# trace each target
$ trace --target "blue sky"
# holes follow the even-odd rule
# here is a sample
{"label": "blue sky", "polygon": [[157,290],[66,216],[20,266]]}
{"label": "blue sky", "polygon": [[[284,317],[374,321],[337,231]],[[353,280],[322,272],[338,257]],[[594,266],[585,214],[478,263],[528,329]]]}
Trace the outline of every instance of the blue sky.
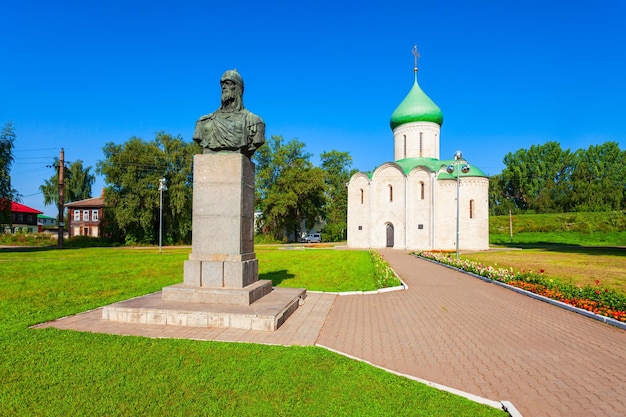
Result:
{"label": "blue sky", "polygon": [[[572,150],[613,140],[626,149],[626,29],[626,1],[604,0],[579,6],[567,1],[388,1],[232,2],[190,1],[37,1],[4,3],[0,8],[3,22],[0,26],[0,125],[13,121],[17,136],[12,179],[25,204],[55,216],[56,208],[44,205],[39,186],[54,173],[48,166],[63,146],[67,162],[79,159],[94,169],[106,142],[122,143],[134,135],[150,141],[159,130],[190,140],[197,117],[215,110],[219,104],[219,79],[224,70],[237,68],[245,80],[244,105],[265,120],[268,134],[303,141],[317,164],[319,153],[333,149],[350,152],[356,168],[366,171],[393,159],[393,136],[388,124],[390,116],[413,84],[413,44],[419,46],[419,85],[442,110],[441,159],[447,159],[459,148],[469,162],[491,175],[502,171],[504,154],[552,140]],[[99,177],[93,189],[95,196],[105,184]]]}

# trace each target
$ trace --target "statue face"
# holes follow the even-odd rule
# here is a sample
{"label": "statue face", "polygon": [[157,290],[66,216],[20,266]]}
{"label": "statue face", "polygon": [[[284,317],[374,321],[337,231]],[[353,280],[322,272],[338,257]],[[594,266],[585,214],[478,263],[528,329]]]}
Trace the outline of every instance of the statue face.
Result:
{"label": "statue face", "polygon": [[226,81],[221,82],[222,96],[221,101],[222,99],[222,104],[228,104],[235,100],[237,96],[237,85],[233,81],[229,80],[224,80]]}

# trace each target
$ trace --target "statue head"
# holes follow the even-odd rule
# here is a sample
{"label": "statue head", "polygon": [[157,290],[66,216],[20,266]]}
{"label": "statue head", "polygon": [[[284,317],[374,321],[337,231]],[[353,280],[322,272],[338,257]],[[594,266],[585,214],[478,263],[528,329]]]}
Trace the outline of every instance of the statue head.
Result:
{"label": "statue head", "polygon": [[225,110],[241,110],[244,108],[243,103],[243,94],[244,86],[242,77],[237,70],[227,70],[221,78],[220,83],[222,90],[222,96],[221,100],[222,104],[221,108]]}
{"label": "statue head", "polygon": [[229,80],[240,86],[241,90],[242,94],[243,93],[244,87],[243,79],[236,69],[232,69],[234,70],[229,70],[225,71],[221,78],[220,83],[221,84],[225,82],[227,80]]}

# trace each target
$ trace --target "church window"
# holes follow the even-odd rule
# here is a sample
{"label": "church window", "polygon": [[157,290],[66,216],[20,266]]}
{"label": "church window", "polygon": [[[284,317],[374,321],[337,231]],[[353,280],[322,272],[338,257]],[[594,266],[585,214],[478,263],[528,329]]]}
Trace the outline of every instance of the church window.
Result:
{"label": "church window", "polygon": [[389,202],[393,202],[393,189],[392,185],[389,185]]}
{"label": "church window", "polygon": [[422,157],[423,155],[423,132],[420,132],[419,137],[419,156]]}
{"label": "church window", "polygon": [[474,218],[474,200],[470,200],[469,203],[469,218],[472,219]]}
{"label": "church window", "polygon": [[423,200],[424,200],[425,196],[425,186],[424,182],[420,182],[420,199]]}
{"label": "church window", "polygon": [[406,158],[407,150],[407,146],[406,135],[403,135],[403,152],[404,158]]}
{"label": "church window", "polygon": [[362,189],[360,189],[360,203],[363,204],[364,202],[364,190]]}

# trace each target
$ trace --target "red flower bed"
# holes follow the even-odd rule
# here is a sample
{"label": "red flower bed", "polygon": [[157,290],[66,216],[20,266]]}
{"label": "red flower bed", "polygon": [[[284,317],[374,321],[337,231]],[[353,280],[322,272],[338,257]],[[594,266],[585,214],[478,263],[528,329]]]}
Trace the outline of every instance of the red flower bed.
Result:
{"label": "red flower bed", "polygon": [[595,301],[583,298],[569,298],[557,289],[550,289],[540,284],[533,283],[517,280],[506,282],[508,284],[545,297],[557,300],[573,306],[579,308],[598,314],[624,322],[626,322],[626,312],[618,310],[614,310]]}

